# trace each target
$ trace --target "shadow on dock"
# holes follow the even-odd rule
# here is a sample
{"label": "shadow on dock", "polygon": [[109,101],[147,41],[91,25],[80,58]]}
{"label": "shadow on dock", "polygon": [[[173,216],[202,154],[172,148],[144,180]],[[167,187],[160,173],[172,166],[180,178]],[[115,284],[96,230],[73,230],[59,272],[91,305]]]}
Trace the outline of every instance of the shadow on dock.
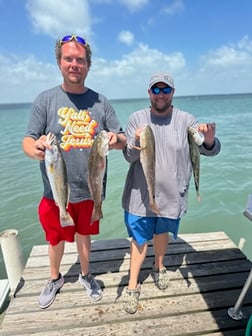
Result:
{"label": "shadow on dock", "polygon": [[91,303],[78,282],[80,267],[75,248],[75,244],[67,244],[62,263],[62,272],[66,282],[50,308],[43,310],[39,309],[37,303],[38,297],[48,278],[49,270],[47,255],[47,246],[43,245],[34,247],[28,260],[23,275],[26,284],[11,301],[0,330],[2,336],[19,335],[22,329],[22,335],[48,336],[71,335],[130,336],[128,335],[146,336],[154,334],[167,336],[190,335],[233,336],[244,335],[248,319],[252,312],[252,292],[246,295],[242,309],[244,316],[243,320],[237,321],[230,318],[227,313],[228,308],[233,306],[239,295],[251,268],[251,263],[246,257],[223,232],[196,234],[182,234],[177,241],[171,241],[165,257],[165,264],[170,274],[170,286],[162,292],[154,285],[151,273],[154,256],[153,246],[150,242],[145,260],[140,273],[141,293],[137,314],[126,314],[122,308],[122,296],[129,277],[129,251],[130,243],[128,239],[100,240],[92,242],[90,269],[103,289],[103,299],[96,303]]}

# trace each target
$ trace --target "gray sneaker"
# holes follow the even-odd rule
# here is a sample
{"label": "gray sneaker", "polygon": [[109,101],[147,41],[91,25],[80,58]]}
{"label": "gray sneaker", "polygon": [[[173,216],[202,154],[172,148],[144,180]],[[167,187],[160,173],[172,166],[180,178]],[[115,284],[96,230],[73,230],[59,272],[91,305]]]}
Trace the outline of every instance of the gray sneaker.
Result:
{"label": "gray sneaker", "polygon": [[43,309],[44,309],[50,306],[53,302],[56,296],[56,295],[60,290],[64,283],[64,279],[60,273],[60,277],[57,281],[49,280],[46,286],[42,292],[41,293],[39,299],[39,307]]}
{"label": "gray sneaker", "polygon": [[92,273],[89,273],[83,277],[81,273],[79,275],[79,280],[80,284],[84,287],[87,292],[88,296],[94,301],[97,301],[101,299],[103,295],[102,291],[98,283],[91,274]]}

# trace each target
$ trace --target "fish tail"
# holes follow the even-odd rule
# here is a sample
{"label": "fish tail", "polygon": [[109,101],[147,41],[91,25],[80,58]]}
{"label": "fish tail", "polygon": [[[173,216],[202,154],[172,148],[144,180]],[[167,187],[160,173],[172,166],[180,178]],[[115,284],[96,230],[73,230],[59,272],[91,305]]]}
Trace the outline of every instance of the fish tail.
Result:
{"label": "fish tail", "polygon": [[99,219],[103,218],[102,208],[102,204],[98,204],[100,205],[94,206],[93,211],[91,218],[91,225],[96,221],[101,220]]}
{"label": "fish tail", "polygon": [[197,182],[195,182],[195,186],[197,201],[200,202],[201,200],[201,198],[199,190],[199,183]]}
{"label": "fish tail", "polygon": [[60,217],[60,223],[62,227],[73,226],[74,226],[74,222],[70,214],[66,211],[66,212],[62,214],[61,212]]}

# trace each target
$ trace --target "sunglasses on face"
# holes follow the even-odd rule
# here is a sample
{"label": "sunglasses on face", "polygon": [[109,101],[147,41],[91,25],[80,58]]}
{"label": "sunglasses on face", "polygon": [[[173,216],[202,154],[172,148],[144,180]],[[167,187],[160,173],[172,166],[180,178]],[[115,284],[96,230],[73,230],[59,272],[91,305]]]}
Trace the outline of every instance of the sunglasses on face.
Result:
{"label": "sunglasses on face", "polygon": [[74,41],[75,41],[81,44],[85,45],[86,43],[85,39],[82,38],[82,37],[74,35],[67,35],[63,37],[60,41],[60,43],[61,45],[67,42]]}
{"label": "sunglasses on face", "polygon": [[155,86],[151,87],[151,92],[156,95],[160,94],[161,91],[164,94],[170,94],[172,92],[172,88],[168,86],[163,88],[157,87],[158,86]]}

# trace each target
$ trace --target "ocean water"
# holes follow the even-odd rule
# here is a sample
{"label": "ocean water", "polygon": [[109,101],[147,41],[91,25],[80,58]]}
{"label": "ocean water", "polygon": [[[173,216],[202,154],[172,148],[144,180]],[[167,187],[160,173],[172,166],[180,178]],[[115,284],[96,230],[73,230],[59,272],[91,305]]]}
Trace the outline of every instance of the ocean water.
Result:
{"label": "ocean water", "polygon": [[[222,95],[179,97],[174,97],[174,105],[186,111],[193,113],[200,122],[217,122],[217,135],[221,141],[222,147],[220,154],[214,157],[201,157],[201,170],[200,185],[201,201],[197,202],[193,179],[190,184],[189,205],[188,212],[181,222],[180,233],[186,233],[224,231],[238,246],[241,238],[245,239],[243,250],[250,260],[252,260],[252,223],[243,214],[249,194],[252,194],[252,139],[251,135],[252,121],[252,94]],[[21,144],[31,110],[31,104],[1,104],[0,109],[1,140],[0,171],[0,231],[15,229],[19,230],[20,239],[24,260],[26,261],[33,245],[45,244],[44,235],[37,216],[37,206],[42,194],[42,184],[39,169],[38,162],[30,159],[23,154]],[[123,212],[121,206],[121,196],[128,165],[124,159],[121,152],[113,150],[109,154],[108,159],[109,163],[107,193],[106,199],[103,203],[103,210],[104,216],[100,225],[100,234],[91,238],[96,239],[123,238],[127,236],[123,221]],[[149,99],[131,99],[111,101],[124,128],[129,116],[133,112],[149,105]],[[0,278],[7,278],[2,253],[0,248]]]}

